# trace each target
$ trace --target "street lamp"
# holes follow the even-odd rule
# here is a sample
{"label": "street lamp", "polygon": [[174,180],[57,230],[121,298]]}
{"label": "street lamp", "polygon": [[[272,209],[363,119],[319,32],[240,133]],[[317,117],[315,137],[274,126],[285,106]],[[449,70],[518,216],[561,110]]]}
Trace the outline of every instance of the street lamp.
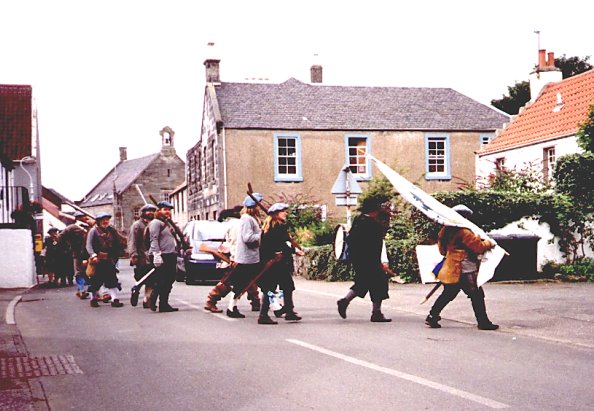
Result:
{"label": "street lamp", "polygon": [[26,156],[22,158],[21,158],[19,162],[20,162],[20,166],[22,169],[27,175],[29,179],[29,196],[31,201],[35,200],[34,188],[33,179],[31,175],[27,169],[23,166],[23,161],[32,161],[36,160],[32,157],[30,156]]}

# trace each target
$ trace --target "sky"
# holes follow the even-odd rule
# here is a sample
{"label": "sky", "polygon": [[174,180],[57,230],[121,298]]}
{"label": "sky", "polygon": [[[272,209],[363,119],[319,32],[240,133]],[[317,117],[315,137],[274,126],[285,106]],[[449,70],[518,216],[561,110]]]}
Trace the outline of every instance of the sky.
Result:
{"label": "sky", "polygon": [[174,143],[178,154],[185,162],[187,150],[197,143],[200,136],[205,74],[203,62],[208,58],[220,58],[220,80],[229,82],[264,81],[279,83],[292,77],[309,83],[311,64],[323,65],[323,84],[338,85],[451,88],[486,105],[507,93],[507,87],[527,79],[537,60],[539,46],[560,56],[594,56],[594,44],[591,20],[594,10],[594,2],[567,0],[562,2],[523,0],[478,1],[474,0],[377,1],[327,0],[273,1],[269,0],[165,1],[105,0],[100,2],[53,0],[0,0],[0,84],[31,84],[38,112],[43,186],[54,189],[73,200],[80,200],[119,162],[119,147],[126,147],[129,160],[158,152],[162,146],[159,131],[167,125],[175,131]]}

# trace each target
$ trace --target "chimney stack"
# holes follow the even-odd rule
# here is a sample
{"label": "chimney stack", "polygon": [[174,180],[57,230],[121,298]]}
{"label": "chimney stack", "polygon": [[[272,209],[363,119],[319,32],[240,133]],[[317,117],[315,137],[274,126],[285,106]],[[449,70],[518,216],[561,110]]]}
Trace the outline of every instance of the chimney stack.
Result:
{"label": "chimney stack", "polygon": [[530,75],[530,102],[534,102],[537,99],[541,92],[548,83],[557,82],[562,81],[562,71],[555,66],[554,52],[547,53],[545,49],[540,49],[538,57],[538,63],[534,71]]}
{"label": "chimney stack", "polygon": [[219,66],[220,60],[209,59],[204,61],[205,69],[206,67],[206,83],[220,83],[219,72]]}
{"label": "chimney stack", "polygon": [[323,75],[323,70],[321,65],[312,65],[310,69],[311,79],[311,83],[322,83],[323,78],[322,73]]}
{"label": "chimney stack", "polygon": [[122,162],[127,160],[127,148],[125,147],[119,147],[120,155],[120,162]]}

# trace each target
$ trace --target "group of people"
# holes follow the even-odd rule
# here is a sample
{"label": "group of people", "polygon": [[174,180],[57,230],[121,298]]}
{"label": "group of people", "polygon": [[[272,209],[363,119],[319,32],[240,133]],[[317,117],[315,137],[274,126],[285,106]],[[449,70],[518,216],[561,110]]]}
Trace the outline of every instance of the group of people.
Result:
{"label": "group of people", "polygon": [[[388,280],[392,273],[382,257],[383,242],[389,223],[389,212],[382,208],[381,202],[377,198],[369,197],[364,200],[360,209],[361,212],[354,220],[347,239],[350,257],[355,273],[354,283],[345,296],[337,301],[338,314],[344,319],[347,314],[347,308],[352,300],[357,297],[364,298],[368,292],[372,303],[371,322],[391,322],[381,311],[382,302],[389,298],[388,289]],[[438,235],[438,246],[441,254],[445,257],[442,268],[438,271],[438,277],[444,288],[442,294],[438,297],[425,320],[426,325],[432,328],[440,328],[440,313],[458,294],[462,290],[471,301],[478,328],[482,330],[497,330],[499,326],[491,322],[486,313],[484,290],[476,284],[479,265],[479,256],[496,245],[494,241],[482,239],[467,228],[461,227],[443,226]],[[474,213],[466,206],[461,204],[452,208],[465,218],[469,218]]]}
{"label": "group of people", "polygon": [[[271,297],[282,291],[284,303],[280,309],[273,310],[274,317],[291,321],[302,320],[294,308],[293,254],[303,255],[302,247],[291,237],[287,223],[288,203],[275,203],[267,209],[262,204],[262,195],[254,192],[245,198],[242,205],[222,212],[219,219],[229,221],[224,246],[215,253],[228,255],[225,274],[208,295],[204,309],[213,313],[223,313],[216,304],[229,295],[226,315],[232,318],[246,318],[238,309],[238,301],[246,293],[253,311],[259,312],[257,324],[268,325],[279,324],[270,315]],[[124,305],[118,298],[118,260],[124,253],[126,242],[110,224],[110,213],[98,213],[94,219],[80,212],[75,212],[77,222],[68,226],[60,233],[55,229],[50,229],[46,244],[48,262],[58,280],[72,282],[72,277],[64,276],[58,267],[63,266],[65,249],[70,253],[78,298],[85,299],[91,295],[90,305],[98,308],[100,300],[111,301],[112,308]],[[148,204],[142,208],[140,218],[131,225],[127,242],[127,247],[136,282],[145,286],[143,308],[161,312],[174,312],[179,310],[168,303],[176,273],[177,249],[185,239],[176,238],[171,216],[172,203],[161,201],[156,206]],[[382,312],[382,302],[389,298],[389,278],[394,274],[389,268],[385,250],[384,238],[389,225],[390,213],[377,198],[369,197],[364,200],[347,236],[350,259],[355,272],[354,283],[345,296],[336,302],[339,316],[345,320],[350,302],[357,297],[363,298],[369,293],[372,304],[371,322],[391,322]],[[486,312],[484,290],[477,285],[479,256],[496,245],[493,241],[482,239],[467,228],[444,226],[438,234],[438,247],[445,260],[437,276],[445,288],[432,307],[425,321],[430,328],[440,328],[440,312],[462,291],[470,298],[479,330],[495,330],[499,327],[490,321]],[[465,218],[472,216],[472,210],[462,204],[452,208]],[[106,289],[108,299],[102,296],[101,289]],[[259,209],[267,211],[264,217]]]}
{"label": "group of people", "polygon": [[302,318],[295,312],[293,298],[295,286],[292,276],[293,270],[293,254],[303,255],[302,247],[289,235],[287,221],[288,203],[275,203],[266,210],[266,216],[262,219],[262,202],[263,196],[258,193],[254,193],[245,198],[242,205],[222,214],[220,218],[228,220],[229,227],[225,238],[230,257],[230,263],[227,268],[227,272],[209,294],[204,309],[214,313],[224,312],[216,306],[219,301],[229,295],[229,304],[225,314],[232,318],[245,318],[245,315],[239,312],[237,303],[245,292],[251,302],[252,311],[258,311],[258,325],[274,325],[279,323],[270,316],[270,299],[276,293],[282,290],[284,302],[281,308],[273,311],[275,318],[283,317],[287,321],[298,321]]}

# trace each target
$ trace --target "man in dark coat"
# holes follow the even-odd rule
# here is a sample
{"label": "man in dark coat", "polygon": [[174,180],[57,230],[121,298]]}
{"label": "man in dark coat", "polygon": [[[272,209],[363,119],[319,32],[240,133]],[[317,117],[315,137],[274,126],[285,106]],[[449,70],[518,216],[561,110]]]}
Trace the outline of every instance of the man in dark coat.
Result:
{"label": "man in dark coat", "polygon": [[373,305],[371,322],[388,322],[392,320],[385,317],[381,311],[382,301],[389,298],[388,289],[388,276],[381,261],[381,257],[383,241],[386,231],[386,214],[379,199],[372,197],[368,197],[363,202],[360,208],[361,214],[355,217],[347,239],[350,257],[355,273],[354,283],[345,297],[337,301],[339,315],[346,319],[346,310],[350,302],[356,297],[364,298],[368,291]]}
{"label": "man in dark coat", "polygon": [[[144,238],[145,230],[148,225],[154,218],[154,214],[158,208],[155,205],[147,204],[140,209],[141,214],[140,218],[131,225],[128,238],[128,251],[130,258],[130,265],[134,266],[134,278],[137,282],[153,268],[148,258]],[[154,280],[151,280],[150,277],[144,282],[145,292],[143,303],[143,308],[149,308],[150,297],[154,287]]]}

